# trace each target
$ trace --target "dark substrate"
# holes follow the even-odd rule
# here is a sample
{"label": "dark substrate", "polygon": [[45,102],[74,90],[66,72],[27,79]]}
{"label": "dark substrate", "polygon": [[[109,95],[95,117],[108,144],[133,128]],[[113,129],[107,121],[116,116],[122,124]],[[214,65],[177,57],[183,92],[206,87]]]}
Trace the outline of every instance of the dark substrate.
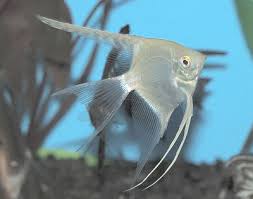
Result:
{"label": "dark substrate", "polygon": [[[129,187],[133,179],[135,168],[135,164],[121,161],[115,161],[111,164],[106,166],[103,171],[99,176],[96,168],[86,166],[83,160],[56,160],[52,157],[42,161],[35,161],[30,172],[22,191],[22,198],[25,199],[125,199],[130,198],[153,199],[212,199],[223,198],[224,189],[232,190],[233,186],[232,179],[228,176],[224,175],[222,162],[218,162],[214,165],[195,165],[179,161],[175,164],[171,171],[164,177],[162,181],[150,189],[145,191],[138,190],[134,192],[126,193],[122,192]],[[148,170],[155,164],[149,163]],[[231,195],[225,198],[233,198]],[[233,194],[229,190],[228,194]]]}

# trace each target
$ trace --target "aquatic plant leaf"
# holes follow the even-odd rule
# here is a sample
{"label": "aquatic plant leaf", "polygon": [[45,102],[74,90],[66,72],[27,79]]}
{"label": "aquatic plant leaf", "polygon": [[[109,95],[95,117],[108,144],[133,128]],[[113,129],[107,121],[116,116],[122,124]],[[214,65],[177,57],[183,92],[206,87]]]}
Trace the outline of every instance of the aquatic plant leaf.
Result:
{"label": "aquatic plant leaf", "polygon": [[247,45],[251,53],[252,56],[253,54],[253,30],[252,26],[253,14],[253,1],[251,0],[234,0],[235,4],[240,21],[243,33],[244,33],[245,39],[247,43]]}

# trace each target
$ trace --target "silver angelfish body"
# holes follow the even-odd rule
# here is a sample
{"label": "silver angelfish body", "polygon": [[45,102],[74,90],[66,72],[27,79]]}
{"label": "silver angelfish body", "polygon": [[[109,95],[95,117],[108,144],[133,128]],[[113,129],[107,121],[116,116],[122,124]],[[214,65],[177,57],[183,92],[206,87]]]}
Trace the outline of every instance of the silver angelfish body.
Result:
{"label": "silver angelfish body", "polygon": [[99,117],[95,125],[95,130],[86,145],[87,147],[95,137],[99,135],[108,124],[119,109],[126,98],[131,92],[131,115],[133,123],[133,130],[142,135],[145,134],[145,142],[147,146],[146,152],[142,154],[138,163],[134,181],[136,180],[153,150],[163,136],[173,112],[180,104],[185,103],[184,115],[176,133],[166,152],[157,164],[141,182],[131,187],[128,191],[133,189],[144,183],[148,178],[158,167],[165,158],[175,144],[181,134],[183,133],[183,137],[172,161],[164,173],[154,182],[145,188],[146,189],[152,186],[156,183],[168,172],[175,162],[184,144],[189,128],[193,111],[193,106],[192,97],[195,90],[199,75],[203,67],[206,56],[201,53],[183,46],[174,42],[158,39],[153,39],[116,33],[110,33],[105,31],[72,25],[39,16],[40,20],[48,25],[58,29],[79,34],[97,41],[106,43],[110,45],[121,53],[121,58],[126,57],[132,57],[128,64],[125,64],[126,60],[123,59],[117,64],[122,65],[122,70],[126,72],[118,76],[93,82],[89,82],[78,85],[56,92],[54,96],[69,95],[76,95],[89,111],[91,104],[99,111]]}

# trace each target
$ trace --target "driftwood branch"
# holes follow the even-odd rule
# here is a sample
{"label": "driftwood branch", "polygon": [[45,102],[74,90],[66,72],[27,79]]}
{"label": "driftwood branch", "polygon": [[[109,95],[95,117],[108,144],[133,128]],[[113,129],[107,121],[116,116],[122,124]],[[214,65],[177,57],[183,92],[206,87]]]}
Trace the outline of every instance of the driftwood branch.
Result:
{"label": "driftwood branch", "polygon": [[252,127],[248,135],[248,136],[245,141],[242,148],[240,153],[242,154],[246,154],[250,153],[250,150],[252,146],[253,142],[253,125]]}

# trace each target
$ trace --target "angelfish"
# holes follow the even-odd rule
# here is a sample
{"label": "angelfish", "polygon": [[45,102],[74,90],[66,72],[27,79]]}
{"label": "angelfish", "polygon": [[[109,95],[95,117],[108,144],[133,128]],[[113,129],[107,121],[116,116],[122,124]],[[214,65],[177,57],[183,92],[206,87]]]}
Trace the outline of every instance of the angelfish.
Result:
{"label": "angelfish", "polygon": [[143,184],[147,179],[158,167],[165,158],[175,144],[181,133],[183,133],[183,137],[172,161],[164,173],[154,182],[145,188],[146,189],[152,186],[156,183],[168,172],[175,162],[181,150],[186,138],[189,128],[193,111],[193,103],[192,98],[198,79],[206,58],[204,54],[186,47],[174,42],[160,39],[146,38],[142,37],[109,32],[65,23],[39,16],[38,17],[41,21],[54,28],[69,32],[78,34],[96,41],[106,43],[117,49],[121,52],[121,57],[129,57],[129,70],[124,69],[126,60],[122,61],[122,70],[126,71],[121,75],[97,81],[80,84],[56,92],[53,96],[70,95],[76,95],[83,104],[85,104],[88,111],[90,102],[95,103],[100,112],[100,117],[97,122],[95,130],[89,140],[87,146],[103,130],[113,117],[129,94],[133,93],[133,99],[131,107],[131,115],[133,119],[135,130],[146,134],[147,138],[146,144],[148,145],[146,153],[141,155],[140,161],[138,163],[135,178],[139,175],[153,150],[163,136],[173,111],[181,104],[185,103],[185,110],[180,124],[176,133],[165,154],[149,174],[139,183],[127,190],[131,190]]}

